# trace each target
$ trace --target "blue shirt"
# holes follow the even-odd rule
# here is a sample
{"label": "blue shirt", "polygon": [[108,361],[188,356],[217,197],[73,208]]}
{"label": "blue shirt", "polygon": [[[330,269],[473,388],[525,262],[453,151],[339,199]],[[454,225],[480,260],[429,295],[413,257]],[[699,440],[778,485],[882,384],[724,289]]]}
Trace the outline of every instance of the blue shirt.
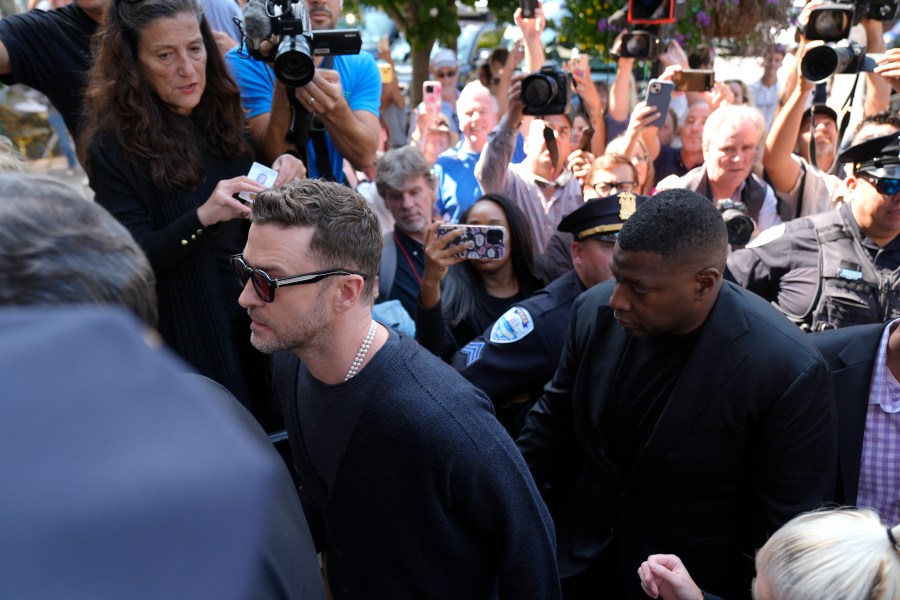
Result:
{"label": "blue shirt", "polygon": [[[434,173],[438,182],[436,208],[439,215],[449,222],[458,223],[463,213],[479,198],[484,194],[474,174],[474,168],[481,154],[469,153],[458,147],[444,151],[438,158],[433,168]],[[511,163],[518,164],[525,158],[523,138],[520,133],[517,137]]]}
{"label": "blue shirt", "polygon": [[[378,117],[380,105],[381,87],[381,78],[374,58],[368,52],[357,55],[343,55],[335,56],[333,69],[339,74],[344,97],[353,111],[365,110]],[[274,72],[267,63],[250,58],[244,53],[239,54],[239,48],[235,47],[225,54],[227,64],[240,89],[242,105],[247,112],[248,119],[270,112],[275,80]],[[332,171],[337,181],[343,182],[343,157],[333,144],[327,130],[325,135]],[[308,160],[306,165],[310,179],[319,176],[313,145],[310,141],[307,145]]]}

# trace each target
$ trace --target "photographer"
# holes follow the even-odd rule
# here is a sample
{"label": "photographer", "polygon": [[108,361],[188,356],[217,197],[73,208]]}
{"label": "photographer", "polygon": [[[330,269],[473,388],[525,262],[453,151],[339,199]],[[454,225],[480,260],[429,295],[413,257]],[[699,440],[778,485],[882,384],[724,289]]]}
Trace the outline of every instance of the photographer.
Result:
{"label": "photographer", "polygon": [[[332,68],[322,68],[323,57],[315,57],[316,70],[313,79],[305,85],[294,90],[294,97],[312,115],[319,117],[324,127],[324,146],[327,151],[327,160],[323,159],[319,166],[314,133],[307,145],[309,178],[331,176],[334,181],[343,182],[343,162],[345,157],[357,171],[374,164],[380,133],[378,119],[381,91],[381,78],[375,61],[367,52],[355,55],[334,55]],[[241,55],[239,47],[226,53],[226,60],[241,92],[241,101],[247,113],[250,131],[257,153],[267,160],[289,151],[296,152],[296,146],[285,140],[291,118],[291,109],[286,86],[276,78],[270,66]],[[309,14],[312,31],[334,29],[340,17],[341,0],[308,0]]]}
{"label": "photographer", "polygon": [[[767,138],[763,162],[770,182],[784,203],[783,219],[788,220],[829,210],[840,200],[843,190],[841,173],[837,172],[837,153],[840,142],[838,116],[835,111],[823,104],[808,105],[815,86],[813,82],[803,77],[802,66],[810,53],[824,45],[822,41],[808,41],[805,35],[801,34],[796,64],[782,109],[777,113]],[[885,79],[876,73],[866,73],[867,92],[865,104],[865,116],[876,114],[887,107],[888,85]],[[861,20],[867,32],[867,52],[881,52],[884,48],[881,21],[865,18]],[[800,22],[805,27],[809,20],[811,11],[822,6],[822,2],[816,0],[805,7],[800,16]],[[815,165],[810,154],[810,142],[815,143]],[[810,135],[810,122],[814,131]]]}
{"label": "photographer", "polygon": [[745,205],[747,214],[757,224],[753,235],[781,222],[777,209],[778,203],[772,188],[752,172],[753,162],[763,130],[763,118],[757,109],[741,105],[726,105],[713,112],[707,120],[703,132],[703,163],[680,178],[670,178],[660,183],[657,190],[680,188],[691,190],[715,202],[724,199]]}
{"label": "photographer", "polygon": [[[525,138],[525,161],[516,165],[510,164],[516,134],[525,119],[525,106],[522,96],[522,82],[530,75],[520,74],[514,77],[508,96],[508,111],[490,134],[475,169],[476,177],[485,193],[494,193],[506,196],[525,213],[529,223],[536,253],[543,253],[560,220],[583,203],[582,186],[566,162],[571,150],[571,123],[565,114],[550,114],[528,120]],[[566,77],[559,70],[555,76]]]}

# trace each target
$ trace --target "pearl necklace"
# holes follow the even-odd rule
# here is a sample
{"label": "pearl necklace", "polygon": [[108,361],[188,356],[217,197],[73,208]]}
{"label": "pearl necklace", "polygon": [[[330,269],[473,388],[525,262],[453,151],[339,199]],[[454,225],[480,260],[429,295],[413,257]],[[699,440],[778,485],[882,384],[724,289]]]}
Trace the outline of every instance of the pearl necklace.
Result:
{"label": "pearl necklace", "polygon": [[367,334],[354,359],[352,364],[345,377],[344,381],[347,381],[356,376],[363,362],[367,355],[376,332],[376,322],[372,320]]}

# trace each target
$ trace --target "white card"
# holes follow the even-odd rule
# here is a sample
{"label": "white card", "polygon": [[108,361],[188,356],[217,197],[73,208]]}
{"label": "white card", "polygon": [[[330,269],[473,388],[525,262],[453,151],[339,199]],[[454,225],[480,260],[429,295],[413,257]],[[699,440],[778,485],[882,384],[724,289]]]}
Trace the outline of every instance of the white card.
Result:
{"label": "white card", "polygon": [[[278,175],[278,172],[257,162],[254,162],[247,176],[263,185],[267,188],[272,188]],[[251,203],[255,200],[256,193],[252,192],[240,192],[238,196],[247,202]]]}

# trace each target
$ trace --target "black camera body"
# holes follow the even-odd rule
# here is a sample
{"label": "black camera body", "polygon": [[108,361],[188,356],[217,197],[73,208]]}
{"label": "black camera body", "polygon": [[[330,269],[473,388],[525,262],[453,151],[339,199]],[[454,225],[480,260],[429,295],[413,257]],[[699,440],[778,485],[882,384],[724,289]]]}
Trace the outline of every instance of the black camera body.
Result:
{"label": "black camera body", "polygon": [[847,38],[851,27],[859,23],[862,18],[884,21],[890,21],[897,17],[900,6],[900,0],[879,0],[869,1],[837,0],[839,1],[826,3],[812,10],[807,23],[803,30],[804,36],[809,40],[822,40],[828,42],[835,42]]}
{"label": "black camera body", "polygon": [[835,44],[822,45],[807,51],[801,61],[801,73],[805,79],[818,83],[826,80],[833,74],[872,72],[876,66],[876,62],[872,56],[866,54],[865,48],[858,43],[848,40],[842,40]]}
{"label": "black camera body", "polygon": [[539,116],[562,114],[568,112],[570,105],[570,74],[560,69],[554,61],[547,61],[540,70],[525,77],[521,83],[521,98],[524,105],[524,115]]}
{"label": "black camera body", "polygon": [[726,199],[721,199],[716,202],[716,206],[722,215],[726,225],[729,244],[733,246],[744,246],[750,241],[754,228],[754,224],[752,220],[746,213],[746,207],[743,202]]}
{"label": "black camera body", "polygon": [[[358,29],[312,31],[306,3],[302,0],[258,0],[250,2],[245,10],[245,35],[249,53],[258,60],[273,61],[273,69],[277,78],[288,87],[300,87],[309,82],[315,73],[313,56],[359,54],[362,44],[362,39]],[[276,49],[274,53],[263,51],[264,44],[273,44]]]}

